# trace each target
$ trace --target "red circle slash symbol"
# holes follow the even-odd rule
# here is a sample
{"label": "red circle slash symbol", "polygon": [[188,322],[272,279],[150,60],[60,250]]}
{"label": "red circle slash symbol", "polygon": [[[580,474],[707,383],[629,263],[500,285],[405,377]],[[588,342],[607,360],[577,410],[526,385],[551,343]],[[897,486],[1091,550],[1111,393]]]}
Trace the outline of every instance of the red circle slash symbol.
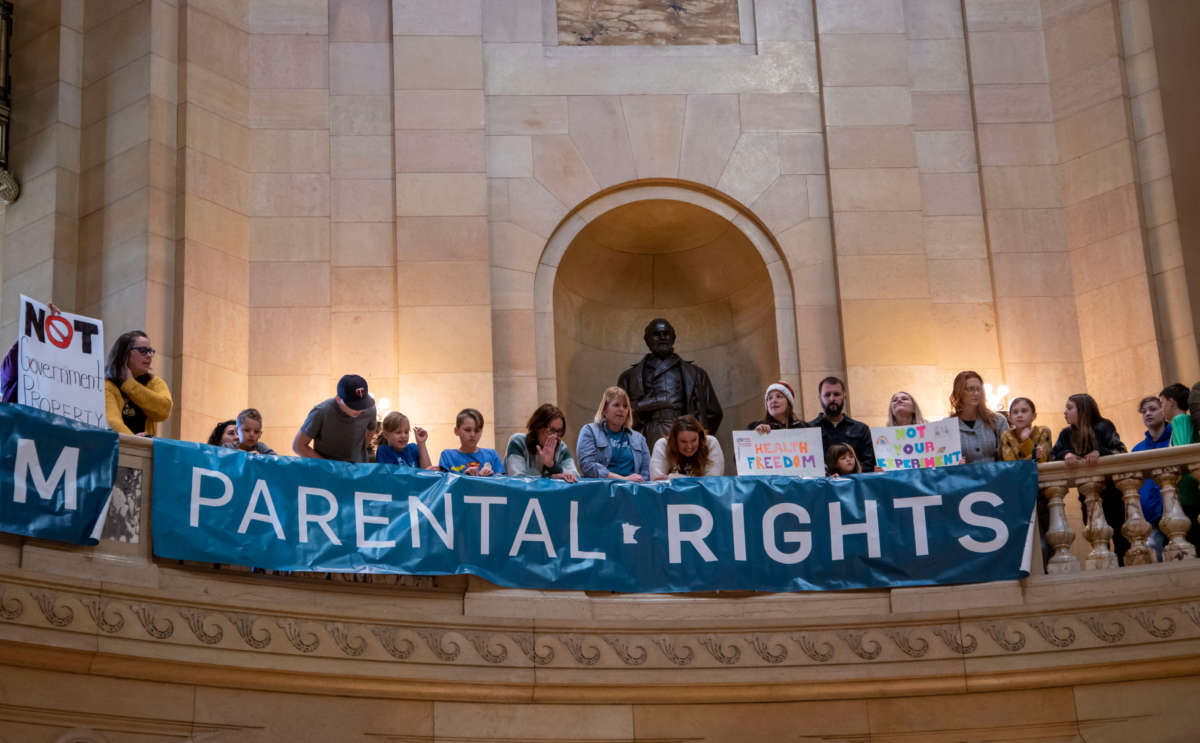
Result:
{"label": "red circle slash symbol", "polygon": [[70,344],[72,340],[74,332],[72,325],[66,318],[60,315],[48,315],[45,319],[45,326],[46,334],[51,343],[57,347],[63,349],[67,348]]}

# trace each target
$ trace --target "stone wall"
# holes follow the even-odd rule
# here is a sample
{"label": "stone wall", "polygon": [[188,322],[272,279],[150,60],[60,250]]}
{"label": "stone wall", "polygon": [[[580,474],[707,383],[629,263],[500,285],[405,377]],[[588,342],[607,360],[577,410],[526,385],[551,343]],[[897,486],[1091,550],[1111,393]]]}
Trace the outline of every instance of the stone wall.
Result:
{"label": "stone wall", "polygon": [[[26,191],[5,213],[0,329],[12,336],[20,291],[101,316],[111,337],[132,326],[149,330],[179,402],[171,431],[193,439],[249,403],[264,411],[267,441],[284,452],[308,409],[348,370],[366,374],[375,394],[433,431],[433,450],[452,445],[453,413],[468,404],[483,410],[498,444],[521,426],[535,405],[559,396],[554,287],[574,236],[601,213],[662,187],[715,199],[731,224],[748,226],[774,296],[775,358],[755,373],[797,383],[805,415],[816,413],[816,381],[830,373],[848,376],[852,414],[877,423],[893,390],[909,389],[931,416],[943,415],[953,373],[971,367],[1053,412],[1072,391],[1090,390],[1129,440],[1137,437],[1136,400],[1167,382],[1199,376],[1185,234],[1177,216],[1174,172],[1189,172],[1187,152],[1165,125],[1159,85],[1186,66],[1177,45],[1158,48],[1154,31],[1172,13],[1139,0],[1051,0],[1004,3],[948,0],[759,0],[721,4],[737,10],[737,44],[564,45],[552,20],[576,6],[532,0],[218,0],[91,2],[17,2],[13,168]],[[704,279],[681,269],[681,284]]]}

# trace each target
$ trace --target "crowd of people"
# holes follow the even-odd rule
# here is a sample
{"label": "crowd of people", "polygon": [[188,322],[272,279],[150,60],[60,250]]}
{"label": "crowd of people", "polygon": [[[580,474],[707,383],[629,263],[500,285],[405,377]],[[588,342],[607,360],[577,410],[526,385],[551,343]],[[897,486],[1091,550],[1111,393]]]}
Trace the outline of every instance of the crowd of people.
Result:
{"label": "crowd of people", "polygon": [[[457,415],[454,431],[460,446],[442,451],[435,464],[427,446],[428,432],[399,412],[389,412],[380,422],[366,379],[349,373],[340,379],[334,396],[315,405],[295,435],[291,450],[298,456],[358,463],[373,462],[482,477],[499,475],[554,478],[571,484],[582,478],[608,478],[636,482],[723,475],[726,461],[719,442],[695,415],[675,417],[668,431],[651,446],[638,428],[628,392],[621,385],[605,388],[593,419],[579,430],[574,456],[565,440],[566,416],[555,404],[540,404],[529,417],[525,431],[511,435],[504,454],[479,445],[485,427],[484,415],[469,407]],[[982,377],[972,370],[956,375],[948,402],[960,434],[963,461],[967,463],[1022,460],[1094,463],[1101,457],[1128,451],[1112,422],[1102,415],[1094,398],[1084,393],[1071,395],[1064,404],[1065,424],[1054,439],[1050,427],[1038,425],[1035,402],[1027,397],[1013,397],[1006,412],[989,410]],[[783,380],[769,385],[764,392],[764,416],[744,426],[763,435],[773,430],[812,427],[820,428],[828,475],[837,478],[876,470],[870,427],[846,414],[847,385],[832,375],[817,384],[821,413],[809,422],[796,415],[795,389]],[[166,382],[151,370],[156,352],[144,331],[130,331],[115,339],[105,363],[108,426],[121,433],[152,437],[174,407]],[[1146,431],[1133,452],[1200,442],[1200,384],[1190,388],[1176,382],[1140,400],[1138,407]],[[258,455],[277,454],[262,440],[263,416],[251,407],[216,425],[206,443]],[[926,422],[915,396],[899,390],[890,397],[886,417],[888,426],[907,426]],[[1120,530],[1126,515],[1120,492],[1109,482],[1101,496],[1105,516],[1114,530],[1113,543],[1119,557],[1130,546]],[[1200,545],[1200,485],[1188,474],[1178,485],[1180,505],[1192,524],[1186,539]],[[1153,526],[1163,515],[1161,492],[1151,479],[1139,490],[1144,516]],[[4,401],[15,401],[15,368],[5,359]],[[1164,535],[1155,528],[1149,544],[1161,553]],[[1045,528],[1044,501],[1039,500],[1039,519]]]}

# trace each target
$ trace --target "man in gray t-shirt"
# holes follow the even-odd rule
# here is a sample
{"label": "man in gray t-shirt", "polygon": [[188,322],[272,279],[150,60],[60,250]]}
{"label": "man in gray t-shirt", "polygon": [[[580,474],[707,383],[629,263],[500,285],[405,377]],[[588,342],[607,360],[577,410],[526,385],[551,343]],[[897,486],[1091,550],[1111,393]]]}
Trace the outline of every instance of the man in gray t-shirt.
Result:
{"label": "man in gray t-shirt", "polygon": [[365,448],[364,441],[367,429],[376,416],[374,399],[367,393],[367,383],[360,375],[344,375],[338,383],[337,396],[319,403],[311,410],[294,439],[293,450],[299,457],[320,458],[359,463],[364,461]]}

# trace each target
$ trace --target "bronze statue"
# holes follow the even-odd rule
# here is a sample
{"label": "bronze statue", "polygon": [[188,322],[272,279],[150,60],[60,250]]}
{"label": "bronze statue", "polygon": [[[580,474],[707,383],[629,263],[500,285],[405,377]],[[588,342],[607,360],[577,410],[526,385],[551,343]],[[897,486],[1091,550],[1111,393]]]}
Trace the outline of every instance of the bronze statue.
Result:
{"label": "bronze statue", "polygon": [[708,433],[715,435],[722,419],[723,413],[708,376],[704,370],[692,363],[681,359],[674,351],[676,332],[667,320],[657,317],[647,325],[644,335],[645,342],[650,351],[643,359],[621,374],[618,383],[630,396],[635,416],[634,428],[645,436],[648,446],[652,448],[657,439],[665,437],[675,419],[684,414],[696,415]]}

